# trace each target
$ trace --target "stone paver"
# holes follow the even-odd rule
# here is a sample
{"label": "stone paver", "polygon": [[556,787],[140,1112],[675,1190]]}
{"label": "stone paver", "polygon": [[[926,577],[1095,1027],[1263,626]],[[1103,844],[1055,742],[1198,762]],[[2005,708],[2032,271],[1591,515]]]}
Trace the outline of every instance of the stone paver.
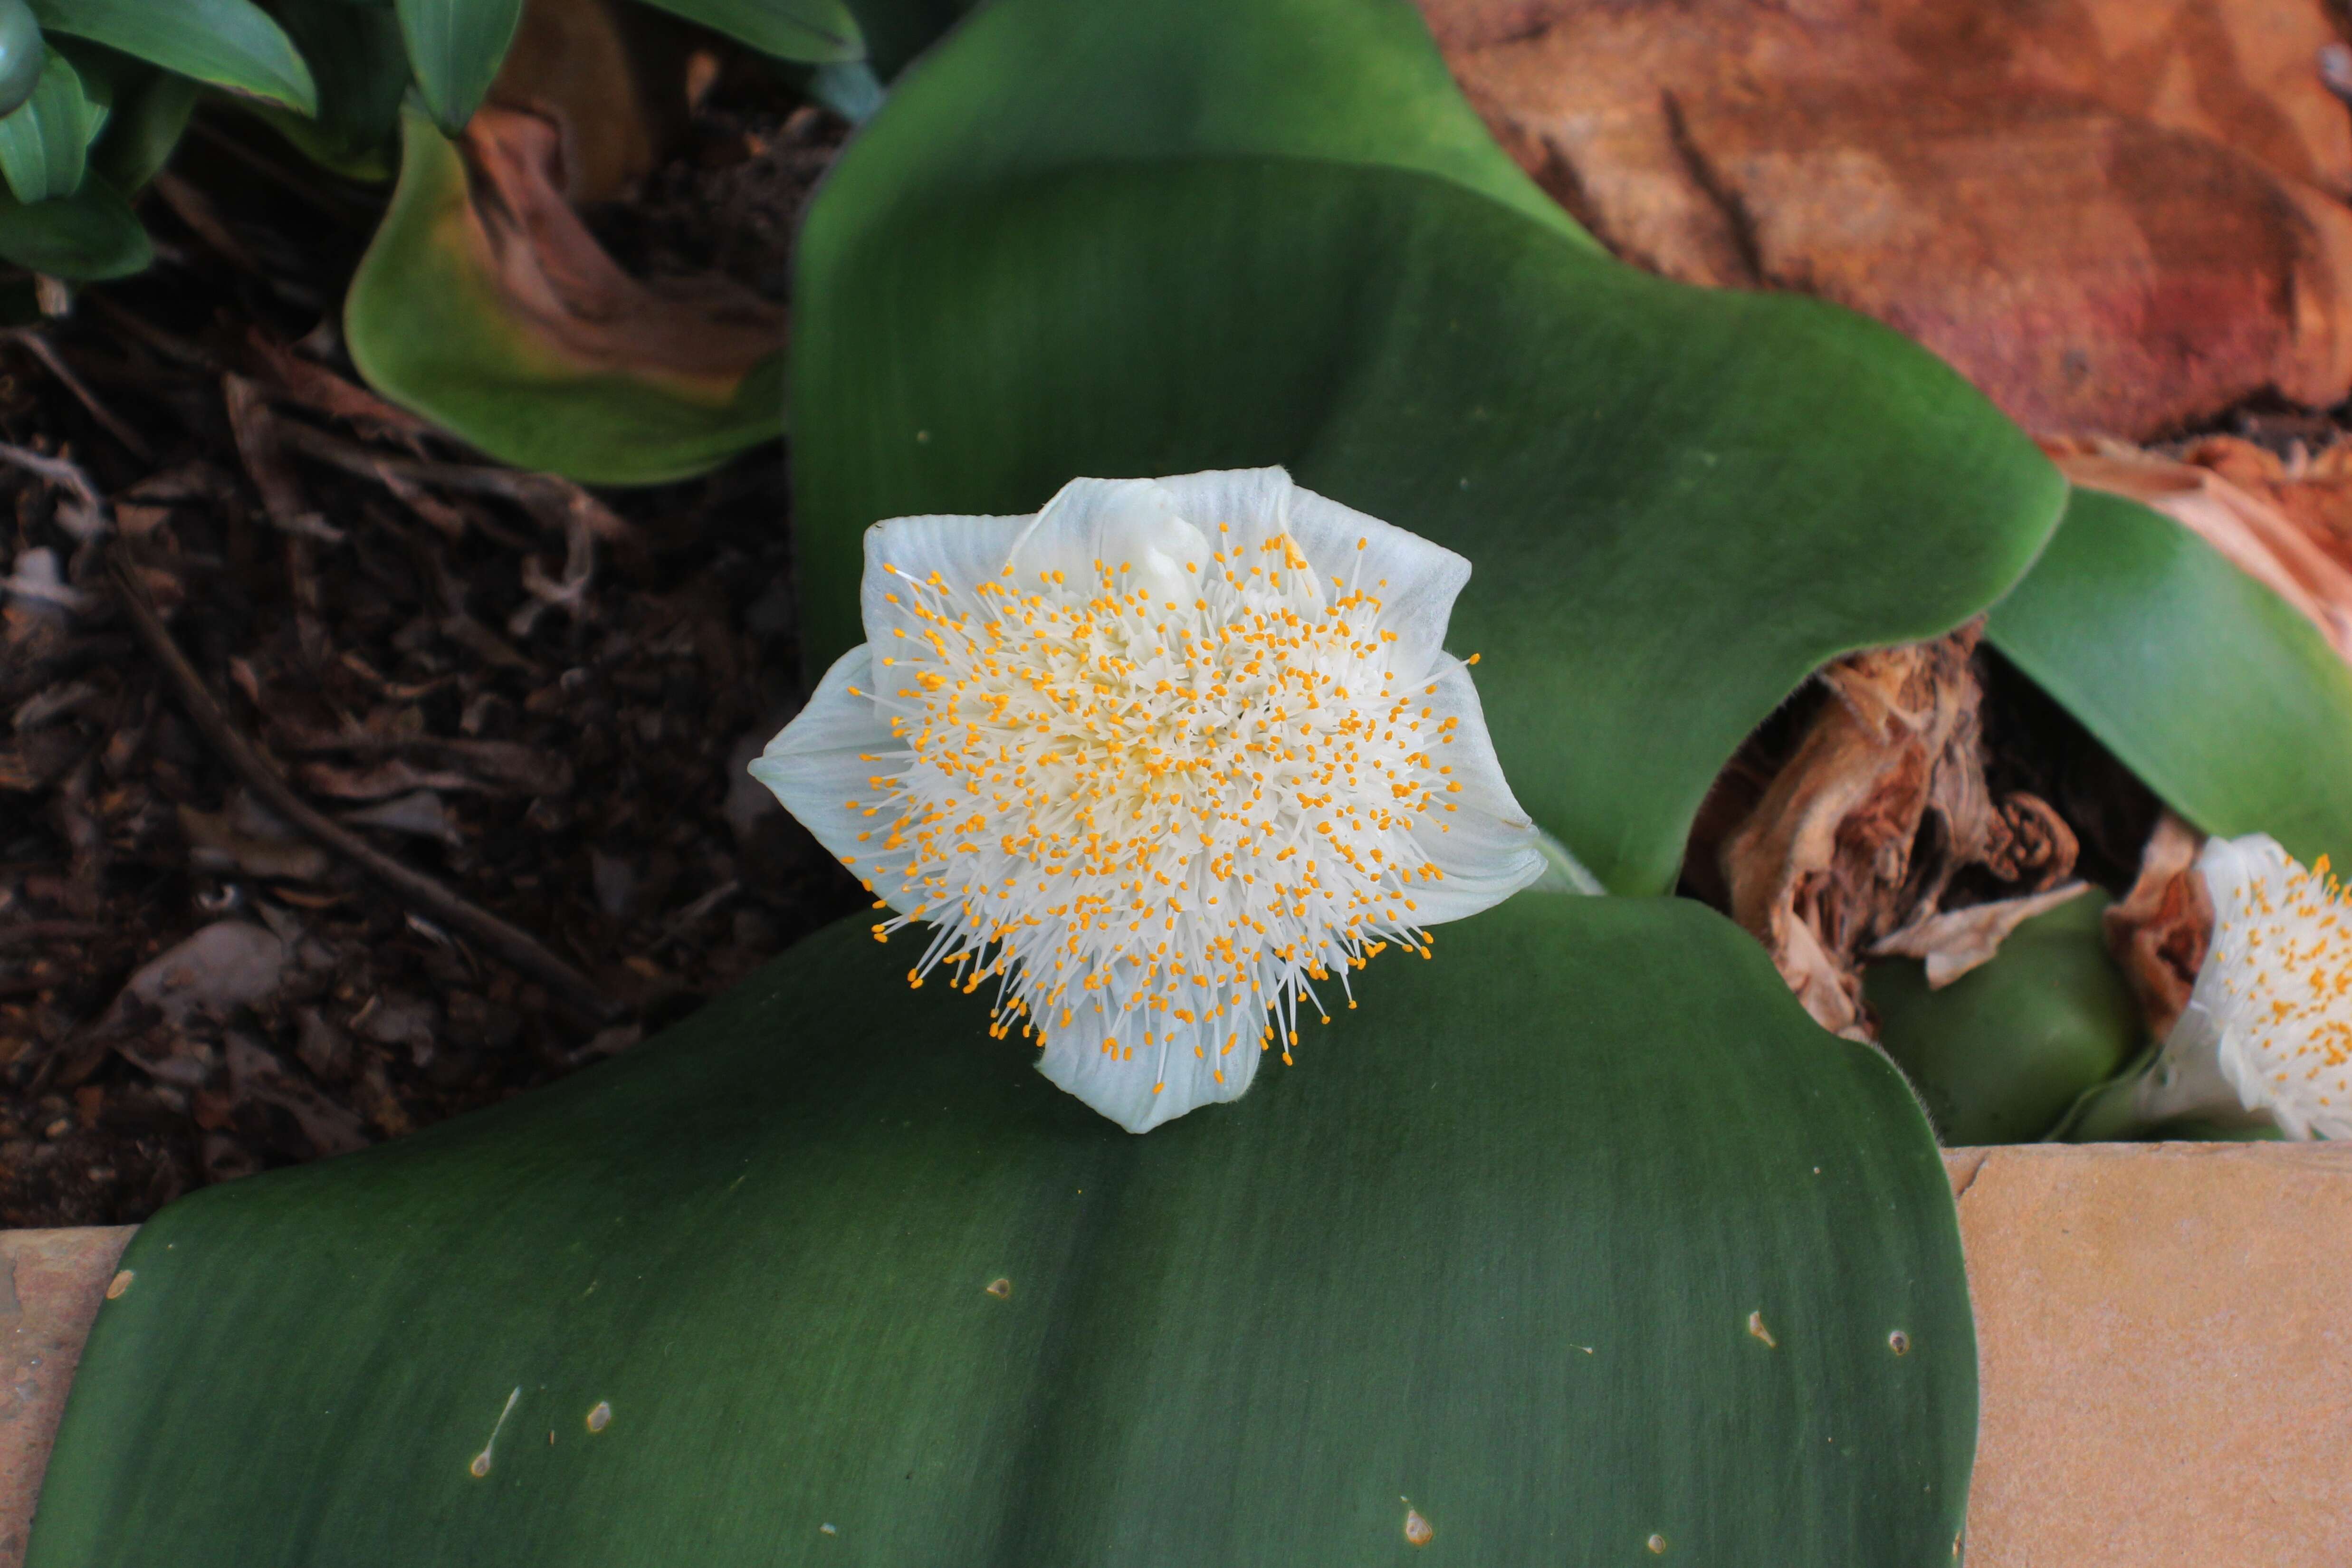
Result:
{"label": "stone paver", "polygon": [[1982,1415],[1967,1559],[1970,1568],[2335,1568],[2352,1563],[2352,1145],[2173,1144],[2015,1147],[1950,1153],[1979,1332]]}
{"label": "stone paver", "polygon": [[25,1552],[26,1531],[69,1384],[81,1348],[132,1228],[118,1227],[0,1232],[0,1349],[5,1349],[5,1384],[0,1384],[0,1568],[18,1568]]}

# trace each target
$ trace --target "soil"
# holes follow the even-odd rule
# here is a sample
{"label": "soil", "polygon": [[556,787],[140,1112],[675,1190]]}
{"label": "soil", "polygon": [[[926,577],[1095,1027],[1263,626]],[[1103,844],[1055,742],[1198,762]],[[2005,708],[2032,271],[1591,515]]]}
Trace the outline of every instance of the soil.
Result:
{"label": "soil", "polygon": [[[368,397],[338,342],[336,305],[384,196],[318,173],[233,109],[203,115],[164,183],[142,203],[161,258],[150,273],[83,294],[66,316],[0,337],[0,437],[19,457],[0,467],[0,574],[16,579],[0,637],[0,1226],[131,1224],[192,1187],[399,1136],[625,1049],[863,899],[853,883],[740,770],[797,706],[786,456],[779,440],[688,484],[595,493],[499,469]],[[591,216],[625,261],[653,273],[717,268],[782,300],[796,217],[845,128],[755,76],[722,82],[635,203]],[[172,638],[240,731],[312,804],[382,851],[534,937],[611,1004],[605,1017],[505,964],[275,818],[201,734],[116,600],[107,562],[119,550],[165,617]],[[94,524],[74,474],[86,478],[112,525]]]}

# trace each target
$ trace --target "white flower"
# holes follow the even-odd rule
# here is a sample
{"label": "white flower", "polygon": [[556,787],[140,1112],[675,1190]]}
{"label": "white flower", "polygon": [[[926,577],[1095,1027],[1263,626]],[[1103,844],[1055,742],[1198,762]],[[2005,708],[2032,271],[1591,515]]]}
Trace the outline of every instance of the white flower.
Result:
{"label": "white flower", "polygon": [[843,657],[751,771],[897,915],[875,927],[877,939],[919,920],[936,927],[910,982],[944,966],[967,993],[994,982],[994,1034],[1034,1039],[1049,1079],[1135,1132],[1247,1089],[1262,1050],[1294,1047],[1302,1003],[1328,1018],[1326,983],[1393,945],[1428,954],[1427,927],[1478,912],[1532,882],[1546,869],[1538,833],[1503,780],[1467,668],[1440,646],[1469,563],[1451,552],[1299,488],[1271,468],[1135,480],[1075,479],[1034,516],[896,518],[867,531],[861,600],[867,642]]}
{"label": "white flower", "polygon": [[2197,863],[2217,910],[2212,941],[2186,1008],[2138,1090],[2139,1114],[2150,1123],[2185,1114],[2273,1121],[2292,1139],[2352,1137],[2352,900],[2329,874],[2325,856],[2307,871],[2267,835],[2208,841]]}

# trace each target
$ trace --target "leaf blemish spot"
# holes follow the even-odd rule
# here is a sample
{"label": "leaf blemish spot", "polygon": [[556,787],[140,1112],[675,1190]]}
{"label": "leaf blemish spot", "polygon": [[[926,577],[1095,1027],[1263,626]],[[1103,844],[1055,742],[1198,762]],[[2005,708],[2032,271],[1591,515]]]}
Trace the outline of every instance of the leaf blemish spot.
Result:
{"label": "leaf blemish spot", "polygon": [[1888,1347],[1895,1355],[1901,1356],[1907,1353],[1911,1346],[1910,1339],[1906,1332],[1899,1328],[1889,1332],[1887,1339]]}
{"label": "leaf blemish spot", "polygon": [[1759,1310],[1751,1311],[1748,1318],[1747,1331],[1749,1335],[1761,1342],[1768,1348],[1777,1348],[1777,1341],[1765,1324]]}
{"label": "leaf blemish spot", "polygon": [[593,1434],[602,1432],[610,1424],[613,1413],[609,1402],[601,1401],[589,1411],[584,1420],[587,1430]]}
{"label": "leaf blemish spot", "polygon": [[820,1524],[820,1532],[829,1535],[837,1535],[839,1532],[836,1526],[829,1521]]}
{"label": "leaf blemish spot", "polygon": [[469,1473],[477,1479],[484,1478],[491,1471],[496,1437],[519,1401],[521,1390],[519,1384],[509,1395],[489,1436],[481,1451],[474,1456],[468,1467]]}
{"label": "leaf blemish spot", "polygon": [[1647,1538],[1646,1544],[1648,1551],[1654,1555],[1662,1556],[1666,1552],[1668,1542],[1662,1533],[1654,1532]]}
{"label": "leaf blemish spot", "polygon": [[119,1300],[128,1289],[135,1278],[134,1271],[126,1269],[118,1272],[110,1280],[105,1291],[106,1300]]}
{"label": "leaf blemish spot", "polygon": [[1012,1294],[1012,1284],[1009,1279],[1001,1277],[991,1281],[984,1289],[984,1292],[1001,1300],[1009,1300]]}
{"label": "leaf blemish spot", "polygon": [[1408,1544],[1416,1547],[1425,1546],[1433,1541],[1435,1534],[1433,1525],[1410,1503],[1410,1499],[1401,1497],[1400,1500],[1407,1504],[1402,1528],[1403,1536]]}

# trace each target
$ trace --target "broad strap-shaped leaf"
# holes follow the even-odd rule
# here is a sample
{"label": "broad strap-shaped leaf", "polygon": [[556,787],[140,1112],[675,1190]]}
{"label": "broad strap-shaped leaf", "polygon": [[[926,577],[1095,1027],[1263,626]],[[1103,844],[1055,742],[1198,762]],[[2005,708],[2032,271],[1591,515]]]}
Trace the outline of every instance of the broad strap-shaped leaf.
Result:
{"label": "broad strap-shaped leaf", "polygon": [[37,1514],[28,1568],[289,1568],[485,1561],[509,1568],[998,1563],[1034,1568],[1348,1568],[1403,1558],[1403,1496],[1434,1526],[1441,1560],[1498,1564],[1646,1562],[1655,1534],[1673,1563],[1949,1568],[1966,1496],[1976,1415],[1975,1354],[1952,1200],[1925,1121],[1884,1059],[1811,1026],[1749,938],[1692,903],[1528,896],[1440,933],[1434,961],[1387,956],[1356,979],[1360,1002],[1238,1102],[1129,1136],[1043,1080],[1020,1043],[987,1039],[982,999],[904,983],[904,944],[877,948],[858,921],[823,933],[666,1037],[547,1090],[364,1155],[210,1189],[166,1210],[136,1237],[85,1351]]}
{"label": "broad strap-shaped leaf", "polygon": [[316,89],[307,66],[274,21],[250,0],[32,0],[34,12],[47,31],[78,37],[115,48],[186,77],[309,114],[317,111]]}
{"label": "broad strap-shaped leaf", "polygon": [[110,105],[102,79],[86,79],[64,53],[52,49],[32,96],[13,112],[0,119],[0,169],[14,197],[28,204],[72,195],[80,188],[87,167],[89,147],[106,123]]}
{"label": "broad strap-shaped leaf", "polygon": [[622,276],[534,164],[552,156],[552,129],[534,118],[490,109],[467,134],[468,143],[496,160],[497,201],[472,201],[464,155],[416,112],[404,115],[402,174],[391,206],[356,274],[345,301],[345,335],[355,362],[373,387],[508,462],[599,483],[648,483],[691,475],[782,431],[782,313],[716,283],[696,296],[652,291]]}
{"label": "broad strap-shaped leaf", "polygon": [[153,259],[148,236],[121,195],[100,176],[86,175],[78,193],[29,205],[0,193],[0,258],[33,271],[78,281],[103,280],[141,271]]}
{"label": "broad strap-shaped leaf", "polygon": [[890,515],[1032,511],[1066,479],[1283,463],[1307,486],[1459,551],[1475,563],[1449,640],[1485,658],[1479,688],[1504,764],[1522,804],[1613,889],[1648,892],[1670,886],[1697,802],[1739,740],[1825,658],[1854,647],[1937,635],[1995,600],[2032,562],[2062,506],[2062,482],[2020,433],[1937,361],[1885,330],[1816,301],[1678,288],[1608,259],[1491,144],[1407,6],[1359,0],[997,0],[937,47],[845,154],[814,207],[800,246],[793,357],[795,521],[811,668],[856,641],[860,535]]}
{"label": "broad strap-shaped leaf", "polygon": [[724,34],[757,50],[781,58],[815,63],[844,63],[865,58],[866,46],[856,17],[844,0],[646,0],[660,8]]}
{"label": "broad strap-shaped leaf", "polygon": [[2049,1132],[2084,1093],[2116,1074],[2147,1043],[2139,1009],[2106,950],[2101,924],[2109,899],[2094,890],[2022,923],[2004,941],[1997,956],[1939,990],[1928,989],[1922,964],[1907,959],[1877,963],[1864,973],[1867,998],[1878,1016],[1884,1049],[1912,1081],[1944,1142],[1956,1145],[2036,1142]]}
{"label": "broad strap-shaped leaf", "polygon": [[457,135],[478,106],[499,70],[521,19],[523,0],[396,0],[396,12],[419,93],[436,124],[448,135]]}
{"label": "broad strap-shaped leaf", "polygon": [[1990,616],[1986,636],[2171,807],[2201,830],[2228,837],[2267,832],[2306,864],[2322,853],[2352,865],[2352,674],[2309,622],[2186,528],[2134,500],[2078,489],[2044,557]]}

